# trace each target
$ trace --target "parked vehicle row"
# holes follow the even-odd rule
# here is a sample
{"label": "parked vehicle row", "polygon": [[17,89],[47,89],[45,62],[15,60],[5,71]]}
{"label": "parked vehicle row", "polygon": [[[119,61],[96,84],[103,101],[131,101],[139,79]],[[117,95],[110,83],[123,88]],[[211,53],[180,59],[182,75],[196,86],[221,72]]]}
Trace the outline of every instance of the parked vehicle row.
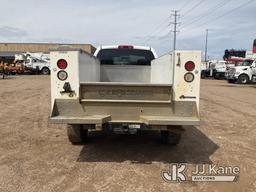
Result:
{"label": "parked vehicle row", "polygon": [[256,81],[256,59],[245,59],[240,65],[228,64],[224,61],[211,61],[202,64],[201,74],[201,78],[225,79],[230,83],[237,83],[242,84],[255,83]]}
{"label": "parked vehicle row", "polygon": [[30,53],[26,52],[28,53],[23,53],[15,54],[14,59],[15,60],[7,62],[3,60],[0,61],[0,73],[2,74],[9,75],[22,74],[27,73],[38,74],[49,75],[50,73],[50,61],[49,54],[39,52],[37,53]]}
{"label": "parked vehicle row", "polygon": [[40,73],[46,75],[50,74],[50,61],[49,54],[43,53],[31,53],[27,52],[27,53],[16,54],[15,57],[14,64],[20,64],[24,66],[26,72],[35,73],[39,74]]}

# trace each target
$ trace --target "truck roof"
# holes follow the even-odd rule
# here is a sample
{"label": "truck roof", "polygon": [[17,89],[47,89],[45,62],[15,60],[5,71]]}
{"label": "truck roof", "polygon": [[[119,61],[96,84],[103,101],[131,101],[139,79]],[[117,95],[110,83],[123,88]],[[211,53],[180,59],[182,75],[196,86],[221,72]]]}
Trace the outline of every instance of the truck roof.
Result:
{"label": "truck roof", "polygon": [[104,46],[99,46],[99,48],[104,49],[117,49],[121,46],[121,47],[124,46],[130,46],[134,48],[135,49],[150,50],[151,50],[151,47],[147,46],[142,46],[132,45],[102,45]]}

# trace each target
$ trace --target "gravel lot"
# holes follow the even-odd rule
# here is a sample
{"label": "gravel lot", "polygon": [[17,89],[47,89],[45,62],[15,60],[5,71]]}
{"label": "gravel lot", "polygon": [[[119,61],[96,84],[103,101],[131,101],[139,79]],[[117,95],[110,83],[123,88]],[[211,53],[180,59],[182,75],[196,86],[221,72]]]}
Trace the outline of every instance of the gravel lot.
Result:
{"label": "gravel lot", "polygon": [[[125,136],[97,134],[92,135],[89,142],[83,146],[74,146],[69,143],[66,134],[65,125],[54,125],[47,123],[50,109],[50,78],[46,76],[16,76],[4,80],[0,79],[0,191],[6,192],[57,191],[169,191],[256,191],[256,86],[250,85],[244,86],[228,84],[224,81],[208,80],[203,80],[201,84],[201,113],[202,125],[198,127],[186,127],[181,143],[175,147],[159,144],[157,134],[149,133],[138,136]],[[196,164],[208,164],[212,163],[220,165],[240,166],[240,176],[238,181],[234,183],[207,182],[166,183],[161,177],[161,171],[168,169],[169,163],[188,163],[190,170]]]}

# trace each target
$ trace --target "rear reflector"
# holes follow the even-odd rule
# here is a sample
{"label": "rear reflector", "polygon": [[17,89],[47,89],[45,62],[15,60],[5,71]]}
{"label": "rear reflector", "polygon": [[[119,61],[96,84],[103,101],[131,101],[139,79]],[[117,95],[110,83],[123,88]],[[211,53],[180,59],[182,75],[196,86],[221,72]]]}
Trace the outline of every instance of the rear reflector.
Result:
{"label": "rear reflector", "polygon": [[119,45],[118,48],[121,49],[132,49],[135,48],[131,45]]}
{"label": "rear reflector", "polygon": [[68,76],[67,72],[66,72],[62,70],[58,72],[57,75],[58,79],[62,81],[65,81],[66,80]]}
{"label": "rear reflector", "polygon": [[67,67],[67,61],[63,59],[61,59],[57,61],[57,64],[58,68],[62,69],[66,69]]}
{"label": "rear reflector", "polygon": [[195,68],[195,63],[191,61],[189,61],[185,63],[185,69],[188,71],[193,71]]}

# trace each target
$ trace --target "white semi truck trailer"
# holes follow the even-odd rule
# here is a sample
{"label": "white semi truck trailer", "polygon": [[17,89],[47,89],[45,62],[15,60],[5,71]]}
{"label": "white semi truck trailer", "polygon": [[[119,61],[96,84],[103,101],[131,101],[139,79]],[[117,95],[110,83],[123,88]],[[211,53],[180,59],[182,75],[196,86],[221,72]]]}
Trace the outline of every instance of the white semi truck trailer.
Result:
{"label": "white semi truck trailer", "polygon": [[154,130],[159,132],[163,143],[178,144],[181,138],[182,126],[187,125],[199,125],[200,120],[199,115],[200,66],[201,64],[201,51],[174,51],[158,58],[152,48],[126,45],[119,46],[103,46],[98,48],[93,56],[81,50],[66,48],[61,48],[51,51],[50,56],[52,69],[51,74],[51,111],[50,122],[55,123],[67,124],[68,139],[74,144],[84,142],[89,131],[95,131],[110,130],[116,133],[127,134],[134,134],[140,130]]}

